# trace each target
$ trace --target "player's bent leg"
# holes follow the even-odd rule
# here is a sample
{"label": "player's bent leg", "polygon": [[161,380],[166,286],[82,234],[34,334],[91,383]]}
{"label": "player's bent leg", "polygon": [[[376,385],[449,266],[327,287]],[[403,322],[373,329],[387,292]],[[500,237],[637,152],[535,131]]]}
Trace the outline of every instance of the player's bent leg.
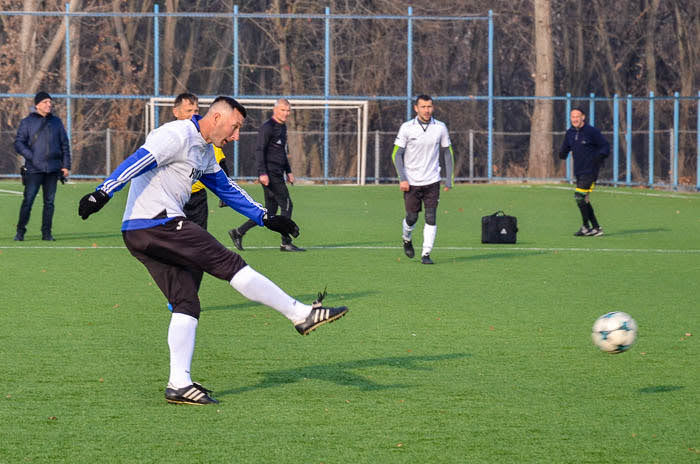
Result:
{"label": "player's bent leg", "polygon": [[248,299],[261,303],[278,311],[293,323],[300,334],[305,335],[314,330],[320,325],[337,319],[347,312],[347,308],[328,308],[321,305],[325,292],[311,305],[306,305],[292,298],[266,277],[254,270],[249,265],[236,273],[230,282],[231,286]]}
{"label": "player's bent leg", "polygon": [[418,217],[418,212],[412,212],[406,211],[406,217],[402,221],[402,231],[403,247],[405,255],[409,258],[413,258],[415,255],[411,237],[412,237],[412,231],[414,230]]}

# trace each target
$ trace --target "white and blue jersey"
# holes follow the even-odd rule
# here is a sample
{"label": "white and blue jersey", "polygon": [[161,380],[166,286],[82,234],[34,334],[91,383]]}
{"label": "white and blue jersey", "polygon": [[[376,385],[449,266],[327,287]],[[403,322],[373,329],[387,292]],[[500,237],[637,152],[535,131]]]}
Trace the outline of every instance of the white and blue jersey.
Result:
{"label": "white and blue jersey", "polygon": [[193,184],[199,180],[230,207],[261,225],[266,210],[233,181],[227,177],[216,161],[213,146],[205,141],[200,132],[198,122],[201,116],[195,115],[192,119],[169,122],[152,131],[138,150],[120,164],[117,168],[97,189],[104,191],[111,197],[131,180],[126,208],[123,217],[122,230],[134,230],[148,228],[163,224],[176,217],[184,217],[183,207],[190,197]]}

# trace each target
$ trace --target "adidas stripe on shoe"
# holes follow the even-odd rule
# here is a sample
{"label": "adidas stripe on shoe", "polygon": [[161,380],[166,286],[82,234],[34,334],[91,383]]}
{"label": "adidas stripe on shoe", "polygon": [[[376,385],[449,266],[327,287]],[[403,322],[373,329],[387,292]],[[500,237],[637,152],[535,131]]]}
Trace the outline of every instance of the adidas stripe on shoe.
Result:
{"label": "adidas stripe on shoe", "polygon": [[213,392],[197,383],[193,383],[192,385],[177,389],[167,387],[165,393],[165,398],[168,403],[175,404],[186,404],[197,405],[216,404],[220,402],[208,395]]}
{"label": "adidas stripe on shoe", "polygon": [[296,330],[302,335],[307,335],[321,325],[332,322],[343,316],[348,312],[348,308],[344,306],[335,308],[322,306],[322,301],[326,295],[325,289],[323,293],[319,292],[318,297],[312,305],[312,310],[305,320],[295,325]]}

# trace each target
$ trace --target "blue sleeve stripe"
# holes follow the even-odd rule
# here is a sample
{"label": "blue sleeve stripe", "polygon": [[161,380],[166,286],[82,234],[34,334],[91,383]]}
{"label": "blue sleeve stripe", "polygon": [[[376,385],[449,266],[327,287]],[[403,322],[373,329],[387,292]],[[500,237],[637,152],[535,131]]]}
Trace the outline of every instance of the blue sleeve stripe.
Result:
{"label": "blue sleeve stripe", "polygon": [[249,195],[247,191],[240,187],[239,185],[229,178],[227,178],[230,186],[236,190],[246,199],[253,205],[265,212],[267,211],[263,206],[263,205],[257,202]]}
{"label": "blue sleeve stripe", "polygon": [[147,171],[156,167],[157,163],[154,155],[144,148],[140,148],[128,158],[122,162],[119,166],[98,188],[103,190],[111,196],[115,192],[120,190],[133,178]]}

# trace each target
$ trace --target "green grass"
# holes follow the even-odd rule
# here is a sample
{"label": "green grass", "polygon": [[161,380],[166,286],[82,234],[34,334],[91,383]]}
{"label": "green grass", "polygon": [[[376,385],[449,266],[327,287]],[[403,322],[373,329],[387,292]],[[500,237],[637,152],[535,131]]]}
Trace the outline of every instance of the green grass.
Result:
{"label": "green grass", "polygon": [[[295,297],[308,302],[327,284],[330,304],[347,304],[351,310],[345,318],[302,338],[279,313],[245,300],[226,283],[206,276],[201,291],[202,308],[192,377],[215,390],[218,407],[168,406],[162,398],[168,374],[167,329],[170,315],[164,299],[141,264],[124,249],[119,228],[127,192],[121,192],[99,213],[84,222],[76,216],[77,200],[95,184],[59,185],[53,243],[40,241],[41,200],[37,198],[25,243],[12,242],[21,196],[17,182],[0,182],[2,301],[0,317],[0,462],[92,462],[489,463],[697,463],[700,457],[700,308],[700,195],[625,189],[600,189],[593,194],[594,206],[607,235],[599,238],[575,238],[579,215],[569,187],[538,185],[461,185],[441,196],[434,267],[404,257],[400,246],[401,196],[397,186],[293,186],[294,214],[303,231],[296,244],[309,248],[307,253],[280,254],[278,236],[261,228],[245,236],[243,258]],[[595,349],[589,337],[594,319],[611,309],[629,312],[640,326],[638,343],[627,353],[609,356]],[[517,245],[481,245],[480,217],[500,209],[518,217],[520,230]],[[227,230],[245,219],[228,209],[211,208],[210,231],[228,246]],[[422,216],[414,238],[418,253],[422,239]],[[246,186],[256,198],[262,198],[260,186]]]}

